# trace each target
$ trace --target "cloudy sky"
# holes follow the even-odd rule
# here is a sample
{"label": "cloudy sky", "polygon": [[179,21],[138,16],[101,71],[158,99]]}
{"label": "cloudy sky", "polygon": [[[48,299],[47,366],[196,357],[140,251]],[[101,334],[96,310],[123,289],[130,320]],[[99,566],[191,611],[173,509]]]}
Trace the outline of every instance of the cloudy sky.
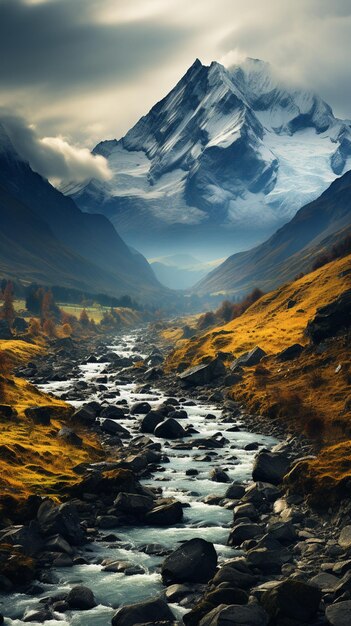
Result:
{"label": "cloudy sky", "polygon": [[[350,69],[351,47],[351,0],[0,0],[0,108],[14,120],[18,115],[27,133],[26,146],[39,141],[44,161],[48,150],[69,154],[72,160],[78,147],[92,147],[101,139],[121,136],[159,99],[165,95],[198,56],[206,65],[214,59],[229,65],[248,55],[270,61],[286,77],[316,90],[332,105],[336,114],[343,117],[351,117],[351,90]],[[87,160],[87,154],[79,153],[82,158]]]}

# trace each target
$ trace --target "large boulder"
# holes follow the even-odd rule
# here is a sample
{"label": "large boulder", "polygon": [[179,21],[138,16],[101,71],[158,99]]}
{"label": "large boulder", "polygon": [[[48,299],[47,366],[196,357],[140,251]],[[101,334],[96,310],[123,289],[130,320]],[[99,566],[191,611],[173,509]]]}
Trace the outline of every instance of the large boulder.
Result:
{"label": "large boulder", "polygon": [[143,402],[138,402],[132,405],[131,409],[130,410],[131,415],[143,414],[145,415],[150,412],[151,408],[151,406],[148,402],[142,401]]}
{"label": "large boulder", "polygon": [[318,309],[314,318],[308,322],[305,333],[311,340],[315,344],[319,343],[328,338],[334,336],[343,330],[351,327],[351,317],[350,313],[351,307],[351,289],[349,289],[341,294],[341,295],[329,304]]}
{"label": "large boulder", "polygon": [[304,349],[302,345],[298,343],[296,343],[289,346],[277,354],[277,360],[281,361],[282,362],[289,361],[299,357]]}
{"label": "large boulder", "polygon": [[164,421],[164,415],[163,411],[159,410],[150,410],[141,421],[140,430],[143,433],[153,433],[155,429],[160,423]]}
{"label": "large boulder", "polygon": [[187,369],[183,372],[178,375],[181,380],[189,384],[194,385],[201,385],[210,384],[214,380],[226,374],[226,369],[222,361],[218,358],[216,358],[207,363],[192,367]]}
{"label": "large boulder", "polygon": [[228,545],[233,546],[239,546],[245,541],[254,539],[259,536],[263,534],[262,527],[258,524],[250,522],[239,522],[233,526],[230,532],[228,540]]}
{"label": "large boulder", "polygon": [[155,436],[162,438],[173,439],[181,438],[186,436],[186,432],[182,426],[178,422],[178,421],[172,418],[168,418],[162,422],[156,427],[154,432]]}
{"label": "large boulder", "polygon": [[222,604],[215,608],[202,618],[198,626],[267,626],[269,619],[267,613],[260,605],[256,604],[242,605],[234,604],[230,605]]}
{"label": "large boulder", "polygon": [[328,606],[326,610],[326,617],[330,626],[350,626],[351,620],[351,603],[350,599],[345,601],[341,601],[334,604]]}
{"label": "large boulder", "polygon": [[317,613],[322,596],[321,591],[317,587],[298,580],[289,579],[264,592],[261,598],[261,602],[269,615],[272,621],[287,618],[294,620],[298,620],[304,623],[308,623]]}
{"label": "large boulder", "polygon": [[67,602],[70,609],[89,610],[97,606],[94,595],[91,589],[83,585],[79,585],[72,588],[68,594],[67,598]]}
{"label": "large boulder", "polygon": [[186,582],[197,583],[206,583],[212,578],[216,570],[217,564],[217,553],[212,543],[200,538],[194,538],[186,542],[166,557],[162,565],[161,572],[163,583],[167,585],[175,583],[182,583]]}
{"label": "large boulder", "polygon": [[105,432],[112,435],[116,435],[119,437],[125,438],[130,437],[130,435],[129,431],[122,426],[117,422],[113,419],[107,418],[102,421],[101,425],[101,429]]}
{"label": "large boulder", "polygon": [[142,515],[146,513],[154,507],[154,501],[151,497],[143,495],[137,494],[133,494],[120,492],[115,500],[114,504],[118,512],[136,515]]}
{"label": "large boulder", "polygon": [[59,534],[63,536],[68,542],[74,545],[79,545],[84,541],[85,537],[84,533],[80,525],[80,519],[75,506],[69,503],[65,503],[57,506],[50,500],[45,500],[39,508],[37,515],[40,530],[44,536],[49,536]]}
{"label": "large boulder", "polygon": [[115,405],[110,405],[106,407],[105,407],[101,410],[100,417],[106,418],[113,419],[113,420],[122,418],[122,420],[125,416],[124,410],[120,407]]}
{"label": "large boulder", "polygon": [[273,484],[274,485],[278,485],[282,483],[284,477],[288,472],[291,464],[289,459],[285,453],[275,453],[265,450],[261,450],[255,457],[252,475],[254,482],[260,481]]}
{"label": "large boulder", "polygon": [[51,421],[51,417],[53,417],[54,412],[52,406],[48,405],[41,406],[36,406],[30,407],[25,409],[25,413],[26,417],[30,419],[35,423],[39,425],[50,425]]}
{"label": "large boulder", "polygon": [[159,598],[152,599],[129,605],[126,605],[118,609],[112,619],[112,626],[135,626],[136,624],[140,624],[164,622],[174,622],[175,618],[168,605],[163,599]]}
{"label": "large boulder", "polygon": [[248,367],[257,365],[266,354],[266,352],[258,346],[256,346],[250,351],[243,354],[239,357],[234,360],[230,367],[231,370],[234,370],[239,367]]}
{"label": "large boulder", "polygon": [[183,517],[183,508],[180,502],[172,502],[170,503],[161,505],[156,507],[150,511],[146,513],[145,518],[145,522],[150,525],[161,526],[167,526],[175,524],[180,523]]}

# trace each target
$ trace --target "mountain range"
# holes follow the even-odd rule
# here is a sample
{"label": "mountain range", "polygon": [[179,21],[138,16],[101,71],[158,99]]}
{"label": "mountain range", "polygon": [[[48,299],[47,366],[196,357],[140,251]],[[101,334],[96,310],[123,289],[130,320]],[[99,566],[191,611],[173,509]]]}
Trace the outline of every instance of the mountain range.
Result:
{"label": "mountain range", "polygon": [[302,272],[310,271],[315,260],[325,251],[331,250],[332,246],[351,234],[351,170],[336,179],[320,197],[300,209],[291,221],[278,230],[265,242],[250,250],[232,255],[210,273],[193,288],[194,292],[200,295],[210,293],[242,296],[256,287],[265,291],[269,291],[290,280]]}
{"label": "mountain range", "polygon": [[160,285],[145,258],[140,254],[126,245],[107,218],[100,214],[86,214],[79,209],[71,198],[66,197],[46,180],[32,170],[16,151],[4,127],[0,125],[0,276],[28,282],[37,281],[43,284],[76,288],[91,293],[105,293],[115,296],[130,295],[146,301],[158,300],[167,290]]}
{"label": "mountain range", "polygon": [[259,242],[291,218],[301,206],[314,199],[339,175],[348,169],[351,152],[351,121],[336,119],[330,106],[314,93],[288,85],[278,78],[269,64],[256,59],[247,59],[242,64],[227,68],[216,62],[206,67],[198,59],[164,99],[158,102],[123,138],[101,141],[92,152],[105,156],[113,176],[109,182],[91,180],[77,184],[73,182],[62,189],[86,212],[100,212],[110,219],[127,242],[137,247],[149,257],[184,252],[195,254],[211,249],[212,258],[221,257]]}

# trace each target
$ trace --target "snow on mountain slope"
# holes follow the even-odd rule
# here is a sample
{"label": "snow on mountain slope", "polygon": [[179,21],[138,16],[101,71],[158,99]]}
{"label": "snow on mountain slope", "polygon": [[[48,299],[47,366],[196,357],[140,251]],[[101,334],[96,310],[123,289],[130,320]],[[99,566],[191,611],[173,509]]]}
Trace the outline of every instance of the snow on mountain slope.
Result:
{"label": "snow on mountain slope", "polygon": [[128,241],[142,249],[146,241],[153,241],[156,249],[161,235],[167,241],[172,242],[176,233],[180,247],[183,238],[188,249],[190,232],[206,246],[210,244],[215,234],[217,242],[223,236],[224,253],[231,251],[252,227],[253,219],[258,236],[270,234],[278,226],[293,216],[301,205],[317,197],[335,177],[345,171],[351,163],[351,122],[337,120],[328,104],[311,92],[286,86],[276,78],[268,64],[254,59],[248,59],[240,65],[227,69],[215,62],[206,67],[197,60],[169,94],[159,102],[120,140],[103,141],[93,151],[105,156],[113,173],[112,179],[104,183],[92,180],[80,185],[69,185],[64,192],[73,196],[82,209],[89,212],[99,211],[108,216]]}

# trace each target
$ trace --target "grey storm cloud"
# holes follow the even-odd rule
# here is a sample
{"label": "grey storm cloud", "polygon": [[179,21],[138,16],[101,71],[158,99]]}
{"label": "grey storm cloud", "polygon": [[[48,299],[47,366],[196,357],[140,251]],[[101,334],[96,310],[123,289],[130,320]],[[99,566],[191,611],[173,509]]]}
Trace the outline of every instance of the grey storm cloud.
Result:
{"label": "grey storm cloud", "polygon": [[228,65],[246,56],[256,57],[270,62],[285,78],[316,91],[333,107],[336,114],[343,117],[351,117],[351,86],[349,64],[351,53],[351,0],[214,0],[86,0],[0,0],[0,105],[18,113],[35,124],[41,137],[62,135],[68,138],[67,142],[91,147],[102,139],[122,136],[152,105],[166,94],[198,56],[205,64],[216,60]]}
{"label": "grey storm cloud", "polygon": [[57,185],[68,183],[74,180],[78,182],[93,178],[101,180],[108,180],[110,176],[109,168],[105,157],[94,155],[86,148],[77,147],[69,143],[62,137],[40,137],[35,129],[22,118],[0,109],[1,124],[19,156],[25,161],[29,163],[32,169]]}
{"label": "grey storm cloud", "polygon": [[[177,28],[172,25],[160,25],[149,20],[120,23],[106,23],[97,21],[98,15],[95,10],[97,5],[96,0],[54,0],[32,4],[22,0],[0,0],[0,55],[5,62],[0,63],[0,79],[2,86],[44,86],[53,91],[67,91],[82,87],[85,83],[94,88],[112,79],[125,80],[141,72],[149,65],[156,62],[160,55],[181,44],[183,36],[187,34],[187,27]],[[100,7],[105,3],[101,0]]]}

